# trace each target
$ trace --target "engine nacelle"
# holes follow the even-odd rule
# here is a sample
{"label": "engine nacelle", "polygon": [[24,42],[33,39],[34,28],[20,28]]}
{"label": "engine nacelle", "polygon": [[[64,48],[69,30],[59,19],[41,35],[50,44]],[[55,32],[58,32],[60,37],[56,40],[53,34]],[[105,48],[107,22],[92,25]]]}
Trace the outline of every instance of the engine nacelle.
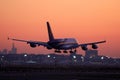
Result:
{"label": "engine nacelle", "polygon": [[37,45],[33,43],[29,43],[30,45],[30,47],[35,48],[36,46]]}
{"label": "engine nacelle", "polygon": [[82,50],[86,50],[84,51],[88,50],[87,46],[81,46]]}
{"label": "engine nacelle", "polygon": [[97,45],[93,44],[92,43],[92,47],[93,49],[97,49],[99,47]]}

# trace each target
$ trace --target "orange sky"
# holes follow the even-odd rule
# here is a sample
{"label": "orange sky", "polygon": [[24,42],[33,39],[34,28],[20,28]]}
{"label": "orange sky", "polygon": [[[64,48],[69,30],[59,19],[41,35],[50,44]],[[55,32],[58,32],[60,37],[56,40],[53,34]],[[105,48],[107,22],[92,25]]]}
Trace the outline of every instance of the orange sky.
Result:
{"label": "orange sky", "polygon": [[[79,43],[91,42],[96,41],[103,40],[107,40],[107,44],[100,44],[99,47],[99,51],[100,55],[104,55],[114,57],[120,57],[120,29],[120,0],[0,0],[0,50],[6,48],[10,50],[11,46],[11,45],[13,41],[8,41],[7,38],[9,36],[15,38],[29,40],[47,41],[48,39],[46,24],[46,21],[49,21],[52,27],[53,33],[56,38],[73,37],[77,39]],[[17,48],[19,53],[23,52],[34,53],[50,53],[54,51],[52,50],[53,51],[48,51],[48,50],[42,47],[38,47],[34,49],[30,48],[27,44],[19,42],[14,42]],[[85,54],[84,53],[81,49],[78,49],[79,53]]]}

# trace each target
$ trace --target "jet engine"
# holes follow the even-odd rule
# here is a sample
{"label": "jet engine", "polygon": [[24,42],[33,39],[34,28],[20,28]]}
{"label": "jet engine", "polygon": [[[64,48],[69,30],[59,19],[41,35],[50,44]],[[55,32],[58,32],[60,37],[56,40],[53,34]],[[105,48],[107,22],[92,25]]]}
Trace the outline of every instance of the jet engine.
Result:
{"label": "jet engine", "polygon": [[86,50],[84,51],[88,50],[87,46],[85,45],[86,46],[81,46],[82,50]]}
{"label": "jet engine", "polygon": [[30,47],[35,48],[36,46],[37,45],[33,43],[29,43],[30,45]]}
{"label": "jet engine", "polygon": [[92,43],[92,47],[93,49],[97,49],[99,47],[97,45],[93,44]]}

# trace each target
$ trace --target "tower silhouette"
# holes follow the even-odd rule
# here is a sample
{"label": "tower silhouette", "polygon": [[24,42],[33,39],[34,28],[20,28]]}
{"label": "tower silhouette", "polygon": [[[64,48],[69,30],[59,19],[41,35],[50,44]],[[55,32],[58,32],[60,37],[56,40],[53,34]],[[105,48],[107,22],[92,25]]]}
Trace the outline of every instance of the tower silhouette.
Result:
{"label": "tower silhouette", "polygon": [[12,46],[11,51],[8,52],[11,54],[17,54],[17,47],[16,49],[14,43],[12,43]]}

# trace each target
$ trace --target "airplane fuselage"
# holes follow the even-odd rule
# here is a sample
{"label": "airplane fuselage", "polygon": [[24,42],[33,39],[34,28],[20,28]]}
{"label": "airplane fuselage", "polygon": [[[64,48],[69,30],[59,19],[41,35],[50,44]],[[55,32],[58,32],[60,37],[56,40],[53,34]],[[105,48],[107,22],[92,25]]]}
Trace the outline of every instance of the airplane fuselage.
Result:
{"label": "airplane fuselage", "polygon": [[62,50],[74,49],[78,47],[78,45],[77,41],[73,38],[65,38],[63,39],[55,39],[51,41],[48,41],[48,45],[53,48],[55,49]]}

